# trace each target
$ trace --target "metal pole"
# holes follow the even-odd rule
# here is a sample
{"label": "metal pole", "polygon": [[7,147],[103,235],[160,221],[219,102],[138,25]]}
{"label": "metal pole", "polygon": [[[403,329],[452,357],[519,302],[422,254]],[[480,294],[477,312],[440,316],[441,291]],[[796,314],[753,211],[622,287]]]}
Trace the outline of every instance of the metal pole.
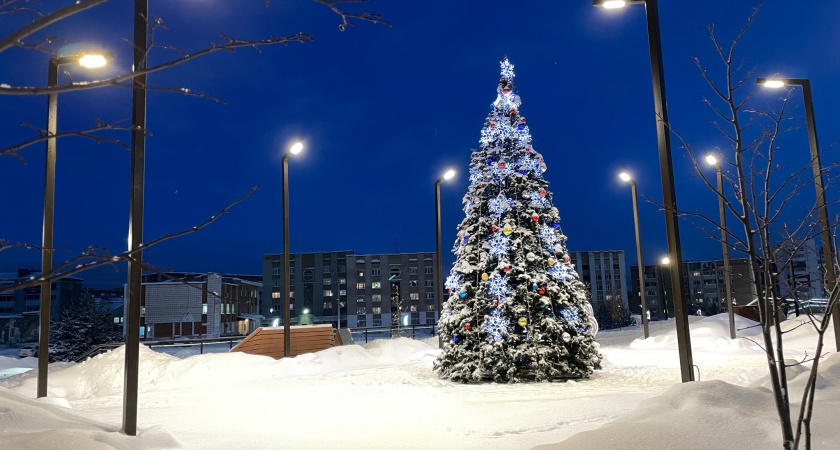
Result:
{"label": "metal pole", "polygon": [[[832,292],[836,281],[835,265],[832,236],[828,217],[824,187],[825,181],[821,163],[820,150],[818,144],[810,81],[806,79],[789,79],[787,83],[800,85],[803,91],[804,101],[809,139],[809,143],[816,194],[821,239],[823,244],[826,292]],[[836,348],[840,352],[840,307],[836,304],[831,313],[834,327]]]}
{"label": "metal pole", "polygon": [[718,162],[716,169],[720,218],[721,232],[722,251],[724,270],[724,280],[726,292],[727,310],[728,311],[730,335],[731,339],[736,339],[736,334],[734,316],[734,310],[732,298],[731,286],[730,265],[728,249],[728,237],[726,225],[725,203],[723,193],[721,162]]}
{"label": "metal pole", "polygon": [[[441,228],[440,188],[442,177],[435,181],[435,202],[436,224],[436,269],[435,273],[436,297],[436,306],[438,317],[440,321],[442,310],[442,300],[444,293],[442,278],[442,259]],[[443,341],[439,331],[438,333],[439,341],[439,348],[443,348]]]}
{"label": "metal pole", "polygon": [[284,357],[291,357],[290,334],[290,328],[291,314],[289,270],[289,220],[288,191],[288,152],[282,156],[281,165],[282,199],[283,245],[283,263],[282,270],[284,309]]}
{"label": "metal pole", "polygon": [[693,367],[687,312],[683,289],[683,266],[680,242],[671,150],[666,101],[657,0],[645,0],[655,109],[657,135],[663,192],[663,200],[666,223],[666,232],[671,263],[671,277],[681,374],[682,382],[694,381]]}
{"label": "metal pole", "polygon": [[[126,302],[126,333],[124,383],[123,430],[127,435],[136,436],[137,431],[138,381],[142,288],[142,250],[143,234],[144,182],[145,170],[146,86],[146,74],[141,74],[133,78],[131,149],[130,201],[130,218],[128,234],[128,249],[134,251],[128,265],[128,285]],[[147,32],[148,0],[134,0],[134,72],[146,69],[146,55],[148,48]]]}
{"label": "metal pole", "polygon": [[646,295],[644,281],[644,267],[643,262],[641,240],[636,185],[635,180],[630,180],[631,185],[632,201],[634,216],[635,233],[637,252],[637,258],[639,270],[638,272],[641,303],[641,314],[643,325],[645,339],[649,338],[649,325],[647,316]]}
{"label": "metal pole", "polygon": [[[45,178],[44,207],[41,257],[42,255],[41,276],[44,280],[40,287],[38,368],[37,391],[37,398],[46,397],[47,393],[51,304],[51,282],[48,276],[52,269],[54,206],[56,151],[57,113],[57,93],[49,93],[48,98]],[[48,69],[48,87],[57,86],[59,63],[58,58],[50,58]]]}

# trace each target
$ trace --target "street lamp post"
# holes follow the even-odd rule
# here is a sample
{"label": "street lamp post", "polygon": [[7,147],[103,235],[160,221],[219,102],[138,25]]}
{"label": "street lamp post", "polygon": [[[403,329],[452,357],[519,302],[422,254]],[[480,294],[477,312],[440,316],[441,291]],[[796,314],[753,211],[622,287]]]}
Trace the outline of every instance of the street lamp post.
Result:
{"label": "street lamp post", "polygon": [[[835,265],[833,244],[827,210],[824,186],[825,181],[821,163],[821,157],[818,142],[810,81],[806,79],[772,77],[774,78],[757,78],[757,83],[769,88],[778,88],[788,85],[797,85],[802,87],[809,141],[810,153],[816,193],[816,202],[825,262],[824,266],[826,291],[830,293],[834,288],[836,281]],[[834,326],[836,350],[840,351],[840,305],[836,305],[831,313]]]}
{"label": "street lamp post", "polygon": [[649,336],[649,326],[647,314],[646,293],[644,283],[644,267],[643,262],[641,241],[638,206],[637,199],[637,193],[635,180],[626,172],[621,172],[619,176],[621,180],[630,183],[631,187],[632,203],[633,207],[635,231],[637,253],[639,288],[641,303],[641,316],[643,324],[644,336],[646,340]]}
{"label": "street lamp post", "polygon": [[290,154],[299,154],[303,149],[303,141],[299,140],[290,147],[289,151],[284,154],[281,161],[282,201],[283,243],[283,274],[282,278],[283,282],[284,316],[284,357],[291,357],[291,352],[290,324],[291,320],[290,286],[289,265],[290,258],[289,253],[289,214],[288,191],[288,158]]}
{"label": "street lamp post", "polygon": [[[41,257],[41,276],[44,280],[40,287],[38,371],[37,398],[47,397],[47,389],[49,354],[49,343],[51,304],[51,284],[49,275],[52,270],[53,243],[54,205],[56,154],[57,113],[57,93],[49,93],[48,98],[44,205]],[[59,67],[63,65],[79,65],[86,68],[101,67],[108,62],[104,55],[84,54],[79,54],[71,56],[53,57],[49,59],[48,70],[48,87],[56,87],[58,83]]]}
{"label": "street lamp post", "polygon": [[724,267],[724,280],[726,292],[727,309],[729,320],[730,335],[731,339],[735,339],[736,335],[731,287],[730,262],[729,257],[728,234],[726,226],[725,201],[723,189],[721,165],[716,156],[709,154],[705,159],[708,164],[716,167],[717,191],[719,206],[721,235],[723,263]]}
{"label": "street lamp post", "polygon": [[682,382],[694,381],[692,356],[688,323],[687,310],[684,304],[683,279],[683,270],[671,152],[670,135],[667,126],[668,122],[659,23],[658,4],[657,0],[594,0],[593,4],[607,9],[620,8],[630,4],[645,4],[652,77],[660,167],[663,190],[663,199],[669,255],[673,259],[674,265],[671,271],[673,297]]}
{"label": "street lamp post", "polygon": [[[435,185],[436,236],[436,263],[435,282],[437,287],[436,304],[438,319],[440,319],[442,311],[442,299],[445,291],[442,280],[442,259],[441,228],[440,188],[440,185],[443,180],[448,180],[454,177],[455,173],[454,169],[449,169],[442,177],[436,180]],[[443,345],[439,327],[438,325],[439,349]]]}
{"label": "street lamp post", "polygon": [[[129,207],[128,250],[132,252],[128,265],[127,285],[125,303],[125,350],[124,373],[123,419],[123,431],[130,436],[136,436],[139,378],[139,357],[142,291],[142,260],[145,171],[146,96],[146,74],[139,74],[132,79],[132,119],[130,162],[130,194]],[[140,72],[146,69],[148,46],[148,0],[135,0],[133,19],[133,72]]]}

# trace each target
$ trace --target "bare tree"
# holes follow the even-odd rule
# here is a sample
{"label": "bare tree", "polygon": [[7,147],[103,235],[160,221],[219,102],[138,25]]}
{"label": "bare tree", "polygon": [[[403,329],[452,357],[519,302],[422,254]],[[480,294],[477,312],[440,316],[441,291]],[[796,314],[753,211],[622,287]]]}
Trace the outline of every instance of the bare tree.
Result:
{"label": "bare tree", "polygon": [[[781,281],[779,275],[789,267],[792,258],[783,256],[797,252],[807,240],[817,237],[819,230],[816,224],[816,202],[803,205],[799,194],[815,180],[809,172],[813,161],[793,171],[783,169],[777,160],[784,150],[779,142],[783,135],[798,126],[789,112],[789,96],[782,98],[777,110],[752,108],[756,87],[752,69],[744,69],[742,61],[735,56],[738,44],[756,18],[758,6],[727,49],[723,47],[716,36],[714,26],[709,26],[709,36],[723,65],[723,73],[715,76],[695,57],[695,62],[713,95],[703,99],[717,117],[713,124],[728,145],[720,151],[728,193],[720,194],[697,162],[700,157],[689,142],[676,132],[693,163],[697,173],[710,190],[723,198],[727,213],[735,217],[740,227],[729,226],[722,231],[728,235],[731,248],[746,255],[750,261],[760,317],[761,342],[753,341],[765,351],[772,390],[780,422],[784,449],[798,448],[804,442],[805,448],[810,448],[810,421],[813,409],[815,382],[825,334],[830,316],[818,317],[808,310],[808,320],[802,322],[817,331],[815,355],[805,355],[797,364],[812,362],[810,378],[805,388],[795,428],[791,414],[784,348],[784,332],[781,323],[787,309],[775,288]],[[700,213],[680,211],[682,217],[694,223],[711,238],[718,239],[721,228],[717,220]],[[840,291],[832,285],[828,311],[838,302]],[[794,208],[800,208],[798,213],[790,212]]]}

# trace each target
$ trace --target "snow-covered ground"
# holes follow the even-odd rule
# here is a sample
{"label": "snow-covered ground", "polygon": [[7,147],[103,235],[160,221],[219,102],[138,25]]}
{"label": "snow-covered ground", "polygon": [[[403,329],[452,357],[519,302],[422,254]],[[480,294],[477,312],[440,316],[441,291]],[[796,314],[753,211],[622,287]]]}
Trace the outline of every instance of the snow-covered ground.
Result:
{"label": "snow-covered ground", "polygon": [[[721,315],[694,321],[691,325],[693,360],[699,371],[699,382],[681,384],[673,321],[652,323],[651,339],[640,340],[640,327],[599,333],[604,368],[588,380],[551,383],[493,384],[459,384],[441,380],[430,370],[438,350],[425,342],[407,339],[379,340],[363,346],[345,346],[283,360],[237,353],[214,353],[181,358],[141,347],[138,437],[121,435],[123,355],[121,348],[79,364],[51,364],[48,398],[37,399],[35,370],[0,380],[0,448],[120,449],[347,448],[480,448],[521,449],[544,445],[554,448],[749,449],[781,448],[781,437],[774,405],[766,385],[766,361],[762,352],[749,339],[728,340],[728,317]],[[814,448],[840,449],[840,432],[835,421],[840,412],[840,358],[833,353],[833,333],[825,347],[832,352],[823,360],[813,424]],[[791,360],[813,356],[815,332],[804,325],[786,335],[785,347]],[[21,358],[0,356],[0,372],[35,366],[34,358]],[[797,408],[804,382],[803,367],[790,369],[792,398]],[[750,337],[759,333],[752,323],[738,317],[739,336]],[[783,324],[792,329],[798,322],[790,320]]]}

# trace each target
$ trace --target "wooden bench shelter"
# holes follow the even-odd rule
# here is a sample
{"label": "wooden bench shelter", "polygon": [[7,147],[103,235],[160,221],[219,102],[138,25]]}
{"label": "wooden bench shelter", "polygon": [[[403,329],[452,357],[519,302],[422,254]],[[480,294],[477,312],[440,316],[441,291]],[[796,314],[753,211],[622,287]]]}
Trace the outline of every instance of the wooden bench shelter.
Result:
{"label": "wooden bench shelter", "polygon": [[[290,356],[294,357],[301,354],[315,352],[336,346],[336,340],[332,327],[329,323],[321,325],[290,326]],[[284,327],[260,327],[231,349],[230,352],[238,351],[250,354],[270,356],[276,359],[284,358]],[[339,340],[338,345],[342,345]]]}

